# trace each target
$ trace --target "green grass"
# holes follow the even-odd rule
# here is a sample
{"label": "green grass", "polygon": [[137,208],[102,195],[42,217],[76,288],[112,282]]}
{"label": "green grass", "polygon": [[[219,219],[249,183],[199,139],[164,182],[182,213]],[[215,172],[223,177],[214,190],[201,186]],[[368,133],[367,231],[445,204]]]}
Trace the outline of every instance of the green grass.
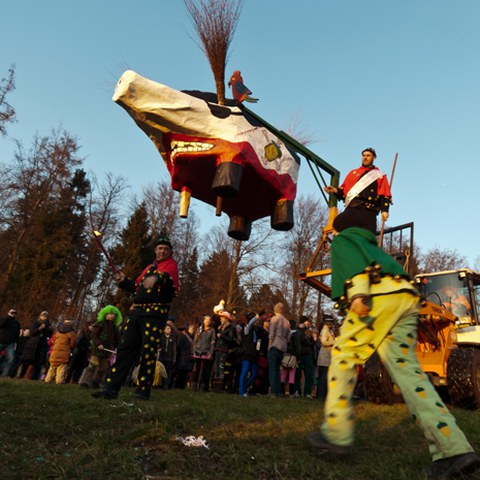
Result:
{"label": "green grass", "polygon": [[[405,405],[383,406],[362,402],[356,403],[357,425],[356,453],[350,458],[339,459],[315,455],[304,442],[305,434],[318,428],[322,418],[321,403],[315,400],[253,397],[245,398],[228,394],[196,393],[189,391],[154,391],[150,402],[135,401],[131,388],[124,388],[118,401],[97,400],[75,385],[49,385],[39,382],[1,378],[0,383],[0,474],[1,480],[46,479],[240,479],[399,480],[423,479],[422,469],[430,463],[425,440],[418,428],[414,426]],[[478,412],[455,409],[453,414],[475,448],[480,452],[480,418]],[[189,435],[204,436],[210,449],[183,446],[176,438]]]}

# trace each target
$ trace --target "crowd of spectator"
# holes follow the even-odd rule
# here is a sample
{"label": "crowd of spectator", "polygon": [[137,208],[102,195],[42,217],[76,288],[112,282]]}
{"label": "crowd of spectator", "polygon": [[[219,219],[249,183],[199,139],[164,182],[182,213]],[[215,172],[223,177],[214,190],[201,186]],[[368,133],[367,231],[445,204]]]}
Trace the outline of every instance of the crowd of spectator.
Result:
{"label": "crowd of spectator", "polygon": [[[242,396],[263,395],[315,398],[325,399],[327,387],[326,381],[331,349],[335,338],[335,323],[331,317],[325,315],[318,329],[308,316],[301,316],[298,321],[286,318],[283,304],[276,304],[272,313],[252,312],[241,315],[234,315],[223,308],[210,315],[205,315],[201,321],[178,326],[170,319],[161,336],[156,363],[155,386],[164,389],[190,389],[200,392],[226,392]],[[113,363],[122,332],[122,315],[116,307],[109,305],[100,310],[96,320],[83,323],[76,331],[70,318],[56,323],[50,321],[48,312],[43,310],[29,329],[21,329],[16,317],[16,309],[10,309],[7,316],[0,318],[0,375],[59,384],[74,383],[83,388],[97,389],[101,387],[106,370]],[[137,372],[133,369],[127,383],[135,386]]]}

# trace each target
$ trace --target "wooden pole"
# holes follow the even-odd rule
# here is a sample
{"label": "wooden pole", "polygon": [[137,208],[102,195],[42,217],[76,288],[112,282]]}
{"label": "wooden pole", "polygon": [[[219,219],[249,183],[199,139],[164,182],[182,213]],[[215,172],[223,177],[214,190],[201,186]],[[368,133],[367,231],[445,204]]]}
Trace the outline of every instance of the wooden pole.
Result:
{"label": "wooden pole", "polygon": [[[393,180],[396,167],[396,165],[398,157],[398,151],[395,155],[390,180],[390,191],[392,188]],[[378,242],[380,247],[382,247],[383,243],[383,237],[385,226],[385,221],[382,217],[382,223]]]}
{"label": "wooden pole", "polygon": [[222,212],[222,197],[218,196],[217,195],[216,202],[216,210],[215,215],[217,216],[221,216]]}

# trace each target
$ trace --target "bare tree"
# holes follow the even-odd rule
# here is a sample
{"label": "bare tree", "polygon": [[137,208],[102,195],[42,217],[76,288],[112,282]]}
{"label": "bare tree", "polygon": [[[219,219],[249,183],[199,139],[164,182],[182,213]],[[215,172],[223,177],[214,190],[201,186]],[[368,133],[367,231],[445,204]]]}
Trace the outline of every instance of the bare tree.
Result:
{"label": "bare tree", "polygon": [[151,185],[143,189],[141,200],[145,205],[153,237],[163,234],[169,236],[174,246],[175,254],[179,262],[180,273],[182,270],[182,263],[184,259],[190,258],[194,249],[198,247],[198,236],[197,231],[199,222],[192,208],[186,219],[179,217],[179,195],[177,191],[172,190],[167,181],[161,181]]}
{"label": "bare tree", "polygon": [[10,94],[15,88],[15,67],[13,66],[9,69],[9,73],[7,78],[3,78],[0,82],[0,134],[7,135],[6,124],[15,122],[15,117],[16,113],[14,108],[8,103],[6,99],[8,94]]}
{"label": "bare tree", "polygon": [[199,40],[198,44],[205,54],[210,64],[215,79],[218,103],[223,106],[225,102],[225,74],[226,64],[228,60],[228,51],[232,41],[238,22],[243,4],[243,0],[184,0],[185,5],[189,14]]}
{"label": "bare tree", "polygon": [[[283,262],[279,267],[280,279],[281,283],[279,287],[291,301],[291,313],[297,318],[304,313],[314,316],[318,315],[322,298],[319,293],[300,280],[298,275],[305,270],[321,240],[322,230],[327,220],[328,210],[311,196],[303,197],[297,198],[295,214],[296,222],[295,226],[287,235],[281,247]],[[318,257],[315,269],[323,269],[329,266],[329,256],[323,252]]]}
{"label": "bare tree", "polygon": [[480,272],[480,256],[476,256],[474,260],[473,269],[478,272]]}
{"label": "bare tree", "polygon": [[419,268],[422,273],[427,273],[462,268],[466,266],[467,262],[465,257],[459,254],[458,250],[452,249],[448,249],[442,250],[438,247],[434,247],[425,253],[419,255]]}
{"label": "bare tree", "polygon": [[178,212],[179,198],[179,194],[172,190],[167,181],[162,181],[149,185],[143,189],[141,200],[146,206],[148,218],[151,224],[152,232],[158,236],[160,232],[170,236],[176,229],[181,219]]}
{"label": "bare tree", "polygon": [[106,288],[102,288],[111,276],[109,270],[107,276],[101,274],[99,268],[104,262],[95,240],[93,230],[101,232],[102,243],[107,246],[116,236],[121,217],[120,207],[120,201],[127,187],[125,179],[120,176],[116,177],[111,173],[107,173],[104,180],[100,183],[94,175],[88,205],[89,222],[86,227],[86,236],[85,240],[86,248],[85,261],[79,273],[79,280],[72,293],[72,298],[70,306],[71,315],[81,319],[90,311],[97,310],[102,301]]}
{"label": "bare tree", "polygon": [[[214,227],[209,233],[206,238],[205,244],[209,246],[207,253],[225,251],[228,257],[228,286],[225,300],[227,308],[246,308],[248,297],[268,281],[268,277],[271,273],[272,266],[272,259],[269,255],[273,250],[275,234],[268,225],[268,219],[261,219],[256,222],[249,240],[242,242],[230,238],[225,235],[225,227],[221,225]],[[219,291],[223,291],[224,285],[212,286]]]}
{"label": "bare tree", "polygon": [[315,135],[308,129],[305,123],[305,116],[300,112],[298,112],[291,117],[287,126],[286,131],[289,135],[300,143],[306,146],[316,141]]}

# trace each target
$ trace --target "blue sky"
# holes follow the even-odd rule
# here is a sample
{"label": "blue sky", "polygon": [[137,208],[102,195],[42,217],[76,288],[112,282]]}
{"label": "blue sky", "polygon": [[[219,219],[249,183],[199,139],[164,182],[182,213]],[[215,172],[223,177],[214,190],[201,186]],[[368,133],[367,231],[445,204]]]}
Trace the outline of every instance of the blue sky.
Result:
{"label": "blue sky", "polygon": [[[396,151],[399,155],[393,186],[394,203],[388,225],[415,222],[415,240],[424,250],[432,248],[455,249],[469,259],[471,266],[480,253],[477,247],[480,230],[477,214],[480,141],[480,2],[476,0],[404,0],[400,2],[380,0],[246,0],[227,65],[227,73],[239,68],[247,85],[260,100],[252,109],[278,128],[287,129],[294,117],[303,118],[303,126],[316,140],[309,148],[344,174],[359,164],[361,149],[371,145],[378,151],[377,165],[390,175]],[[193,31],[182,0],[96,1],[27,0],[4,3],[0,20],[2,47],[0,58],[0,77],[5,77],[11,63],[16,65],[16,91],[8,98],[17,111],[18,123],[9,127],[9,135],[29,146],[35,133],[48,134],[52,128],[62,127],[78,138],[86,168],[101,176],[106,171],[127,177],[133,193],[156,179],[168,179],[166,168],[150,140],[137,128],[125,112],[111,100],[116,81],[126,68],[176,89],[214,90],[213,78],[207,60],[192,39]],[[298,186],[298,194],[319,194],[307,167],[303,165]],[[0,137],[0,161],[9,162],[14,154],[13,141]],[[217,222],[212,208],[198,208],[205,227]]]}

